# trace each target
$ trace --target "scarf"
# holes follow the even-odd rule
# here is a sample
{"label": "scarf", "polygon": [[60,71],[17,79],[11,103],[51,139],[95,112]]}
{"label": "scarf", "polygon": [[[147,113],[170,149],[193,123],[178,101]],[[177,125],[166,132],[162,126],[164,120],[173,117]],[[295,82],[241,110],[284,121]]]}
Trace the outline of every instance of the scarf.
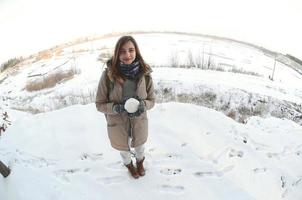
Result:
{"label": "scarf", "polygon": [[134,79],[138,73],[139,71],[140,65],[139,61],[135,61],[130,64],[126,64],[120,63],[119,67],[121,72],[124,76],[126,76],[127,79]]}

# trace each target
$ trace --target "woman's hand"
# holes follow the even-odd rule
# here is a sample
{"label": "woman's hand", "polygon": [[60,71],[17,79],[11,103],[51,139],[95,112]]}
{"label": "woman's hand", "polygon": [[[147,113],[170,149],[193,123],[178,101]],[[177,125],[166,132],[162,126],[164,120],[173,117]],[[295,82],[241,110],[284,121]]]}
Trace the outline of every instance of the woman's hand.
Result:
{"label": "woman's hand", "polygon": [[126,111],[124,107],[124,104],[122,104],[114,103],[112,109],[114,113],[119,114],[125,113]]}
{"label": "woman's hand", "polygon": [[128,116],[131,117],[137,117],[141,115],[141,114],[145,112],[146,108],[144,100],[139,100],[139,103],[137,111],[133,113],[128,113]]}

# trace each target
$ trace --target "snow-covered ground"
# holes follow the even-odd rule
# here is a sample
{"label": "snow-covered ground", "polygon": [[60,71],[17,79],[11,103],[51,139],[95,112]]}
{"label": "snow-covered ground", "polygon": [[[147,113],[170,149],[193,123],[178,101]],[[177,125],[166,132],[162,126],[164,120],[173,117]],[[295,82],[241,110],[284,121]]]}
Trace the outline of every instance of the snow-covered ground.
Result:
{"label": "snow-covered ground", "polygon": [[[232,41],[215,38],[190,35],[155,33],[134,34],[134,35],[147,62],[153,66],[153,76],[158,96],[158,102],[164,102],[169,100],[192,103],[209,107],[223,112],[227,114],[239,110],[243,112],[234,118],[238,121],[244,121],[251,115],[285,117],[302,124],[302,90],[300,86],[302,82],[302,75],[293,69],[282,63],[277,61],[276,65],[273,57],[254,47]],[[6,71],[0,74],[1,96],[4,104],[16,109],[29,111],[34,113],[54,110],[75,104],[86,104],[94,102],[97,85],[104,66],[102,62],[98,61],[100,57],[105,60],[112,52],[118,36],[112,36],[56,49],[49,51],[52,55],[38,61],[34,58],[28,59],[16,69]],[[72,79],[62,80],[53,87],[37,91],[29,92],[25,87],[30,83],[41,82],[50,75],[70,70],[77,72]],[[182,66],[203,64],[206,68],[210,62],[210,67],[225,71],[202,70],[198,68],[171,68],[175,63]],[[242,70],[246,74],[230,72],[231,70]],[[274,81],[270,81],[269,77],[273,77]],[[275,69],[273,74],[274,65]]]}
{"label": "snow-covered ground", "polygon": [[34,115],[11,111],[13,124],[1,138],[0,143],[0,159],[11,166],[12,172],[8,178],[4,179],[0,177],[0,199],[19,200],[36,199],[43,200],[54,199],[58,200],[97,199],[152,199],[165,200],[169,199],[246,200],[250,199],[265,200],[269,199],[276,200],[299,200],[302,196],[302,127],[286,119],[252,117],[247,124],[240,124],[214,110],[199,106],[171,102],[156,105],[154,109],[149,111],[150,129],[149,138],[146,145],[146,175],[136,180],[132,179],[123,165],[118,152],[112,149],[107,136],[105,119],[103,114],[96,111],[94,104],[84,105],[75,105],[60,110]]}
{"label": "snow-covered ground", "polygon": [[[37,57],[28,58],[16,68],[7,70],[0,74],[0,111],[7,111],[12,122],[0,139],[0,160],[9,164],[13,173],[6,179],[0,177],[0,199],[11,200],[42,199],[127,199],[186,199],[279,200],[302,200],[302,100],[302,75],[281,62],[276,62],[273,81],[269,79],[272,75],[275,62],[273,57],[256,48],[232,41],[189,35],[151,33],[153,34],[134,34],[145,60],[153,66],[153,77],[156,91],[157,101],[156,107],[148,113],[150,121],[150,132],[146,150],[146,176],[134,181],[122,164],[119,154],[111,148],[107,136],[105,119],[102,113],[97,112],[93,103],[98,82],[104,66],[98,59],[102,54],[104,59],[111,53],[118,37],[105,38],[54,50],[54,54],[35,61]],[[30,92],[26,88],[31,82],[42,83],[48,76],[59,73],[64,73],[71,70],[75,72],[74,77],[59,81],[54,87]],[[215,66],[217,70],[208,70],[196,68],[171,68],[172,64],[187,65],[193,63]],[[239,69],[247,73],[232,73]],[[29,111],[22,112],[15,109]],[[39,113],[34,115],[28,112]]]}

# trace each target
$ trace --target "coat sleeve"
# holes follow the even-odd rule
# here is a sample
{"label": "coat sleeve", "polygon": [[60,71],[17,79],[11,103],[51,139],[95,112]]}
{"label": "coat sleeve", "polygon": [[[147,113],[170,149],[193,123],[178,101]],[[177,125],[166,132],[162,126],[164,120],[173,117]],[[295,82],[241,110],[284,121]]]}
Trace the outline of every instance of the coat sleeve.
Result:
{"label": "coat sleeve", "polygon": [[96,98],[95,102],[97,110],[105,114],[114,114],[113,109],[112,111],[113,102],[110,102],[108,98],[108,90],[106,82],[106,77],[107,75],[106,70],[104,70],[100,79],[97,90]]}
{"label": "coat sleeve", "polygon": [[149,79],[149,81],[146,86],[147,93],[147,97],[144,101],[146,105],[146,109],[149,110],[154,107],[155,102],[155,98],[154,87],[152,76],[150,74]]}

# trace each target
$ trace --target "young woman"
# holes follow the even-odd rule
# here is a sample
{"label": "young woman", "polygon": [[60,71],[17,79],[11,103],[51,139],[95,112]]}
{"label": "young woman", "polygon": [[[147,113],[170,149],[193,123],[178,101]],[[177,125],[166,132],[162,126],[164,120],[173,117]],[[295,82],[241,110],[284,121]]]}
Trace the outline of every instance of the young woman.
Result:
{"label": "young woman", "polygon": [[[140,52],[137,44],[133,37],[129,36],[123,36],[117,41],[112,58],[107,61],[107,68],[102,74],[98,87],[96,98],[96,106],[97,110],[104,113],[107,121],[107,130],[110,141],[112,147],[119,151],[124,164],[130,173],[135,178],[146,175],[143,163],[145,159],[144,149],[144,145],[147,140],[148,134],[148,121],[146,111],[152,108],[155,102],[155,97],[153,83],[151,75],[152,70],[149,65],[146,64]],[[136,164],[136,168],[133,164],[131,154],[135,155]]]}

